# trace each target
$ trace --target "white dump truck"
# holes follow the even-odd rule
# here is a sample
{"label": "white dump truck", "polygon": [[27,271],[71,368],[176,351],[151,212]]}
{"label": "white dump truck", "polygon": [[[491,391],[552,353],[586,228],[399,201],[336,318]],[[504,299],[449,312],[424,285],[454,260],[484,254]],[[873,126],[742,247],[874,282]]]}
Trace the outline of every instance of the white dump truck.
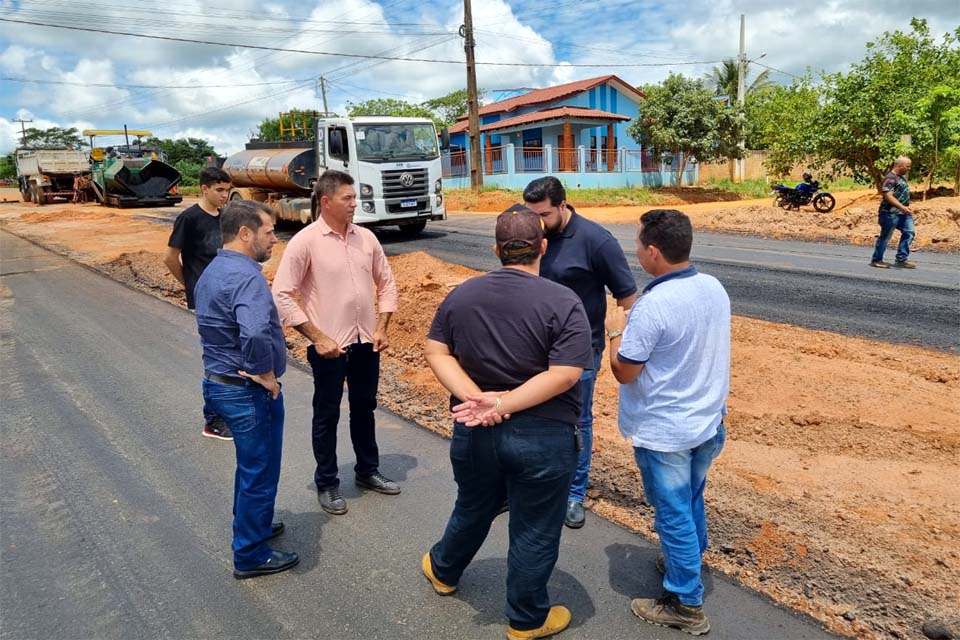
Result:
{"label": "white dump truck", "polygon": [[49,204],[57,197],[74,199],[75,195],[89,188],[89,178],[91,174],[91,166],[87,152],[80,150],[58,149],[18,149],[15,156],[18,178],[18,187],[25,202],[33,202],[39,205]]}
{"label": "white dump truck", "polygon": [[445,219],[438,138],[433,122],[429,119],[367,116],[352,118],[324,117],[316,119],[311,140],[278,142],[250,141],[244,150],[228,157],[222,166],[232,180],[231,199],[249,199],[264,202],[272,206],[280,219],[310,223],[319,214],[311,204],[311,191],[320,173],[327,169],[338,169],[355,178],[358,202],[354,223],[366,226],[396,225],[405,233],[412,235],[420,233],[429,221]]}

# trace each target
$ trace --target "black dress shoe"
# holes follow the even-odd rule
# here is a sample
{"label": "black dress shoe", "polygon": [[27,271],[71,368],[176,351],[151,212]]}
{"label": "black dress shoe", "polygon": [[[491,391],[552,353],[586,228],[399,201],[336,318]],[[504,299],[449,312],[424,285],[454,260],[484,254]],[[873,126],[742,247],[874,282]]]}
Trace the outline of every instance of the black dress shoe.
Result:
{"label": "black dress shoe", "polygon": [[585,512],[582,503],[570,500],[568,503],[564,524],[569,528],[578,529],[584,526],[585,522]]}
{"label": "black dress shoe", "polygon": [[267,539],[272,539],[282,534],[285,530],[285,526],[283,522],[275,522],[271,524],[271,534]]}
{"label": "black dress shoe", "polygon": [[318,490],[318,496],[321,508],[326,512],[335,515],[341,515],[347,513],[347,504],[340,491],[339,487],[332,487],[327,489]]}
{"label": "black dress shoe", "polygon": [[262,564],[252,569],[246,570],[234,570],[233,574],[236,579],[247,579],[255,577],[283,572],[297,565],[300,559],[297,553],[293,552],[285,552],[277,550],[272,550],[270,557]]}
{"label": "black dress shoe", "polygon": [[382,494],[391,495],[396,495],[402,493],[398,484],[378,472],[366,477],[357,476],[355,479],[357,486],[375,491]]}

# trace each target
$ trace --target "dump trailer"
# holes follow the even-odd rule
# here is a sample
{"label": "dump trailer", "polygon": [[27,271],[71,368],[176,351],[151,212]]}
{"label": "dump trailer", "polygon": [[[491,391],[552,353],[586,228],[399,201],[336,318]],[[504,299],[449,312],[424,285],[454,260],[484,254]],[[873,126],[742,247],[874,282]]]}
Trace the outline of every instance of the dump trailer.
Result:
{"label": "dump trailer", "polygon": [[250,141],[244,150],[228,157],[222,165],[232,181],[231,200],[252,199],[271,205],[279,219],[310,223],[318,214],[311,204],[311,192],[320,173],[327,169],[343,170],[354,178],[358,204],[354,217],[355,224],[371,227],[397,225],[403,233],[415,235],[424,229],[428,221],[445,219],[437,135],[433,122],[428,119],[366,116],[357,118],[317,117],[311,134],[312,140],[275,142]]}
{"label": "dump trailer", "polygon": [[63,149],[18,149],[15,156],[18,178],[18,186],[24,201],[44,205],[48,204],[58,197],[76,200],[80,198],[88,187],[91,168],[86,151]]}
{"label": "dump trailer", "polygon": [[182,201],[182,196],[176,193],[176,188],[182,178],[178,170],[163,161],[163,154],[157,149],[127,144],[119,147],[100,147],[92,145],[94,136],[117,135],[148,137],[153,134],[149,131],[124,130],[84,130],[83,135],[91,137],[92,187],[98,201],[102,204],[121,208],[130,207],[171,206]]}

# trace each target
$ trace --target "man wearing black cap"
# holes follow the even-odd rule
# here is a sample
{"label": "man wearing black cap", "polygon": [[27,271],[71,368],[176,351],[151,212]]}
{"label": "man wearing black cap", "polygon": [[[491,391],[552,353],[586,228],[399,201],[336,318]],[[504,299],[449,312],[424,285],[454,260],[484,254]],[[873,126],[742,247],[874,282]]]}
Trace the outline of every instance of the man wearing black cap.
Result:
{"label": "man wearing black cap", "polygon": [[510,509],[506,615],[510,622],[506,637],[514,640],[545,637],[562,631],[570,622],[570,612],[563,606],[551,606],[546,586],[557,559],[569,485],[577,463],[576,427],[581,409],[580,375],[594,365],[589,322],[577,295],[566,287],[539,277],[540,260],[547,248],[539,215],[518,204],[497,217],[495,251],[504,268],[469,280],[450,293],[438,309],[430,329],[424,355],[438,379],[451,394],[451,408],[455,419],[450,454],[459,495],[442,538],[422,559],[422,571],[440,596],[454,593],[461,576],[484,541],[505,499],[509,497]]}

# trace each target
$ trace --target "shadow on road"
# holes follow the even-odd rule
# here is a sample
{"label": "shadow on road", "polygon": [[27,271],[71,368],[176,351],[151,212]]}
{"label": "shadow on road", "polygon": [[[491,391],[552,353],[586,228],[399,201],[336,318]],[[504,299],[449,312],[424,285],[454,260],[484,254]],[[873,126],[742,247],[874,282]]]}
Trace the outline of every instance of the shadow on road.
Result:
{"label": "shadow on road", "polygon": [[[453,596],[472,607],[476,612],[472,619],[473,623],[482,626],[503,625],[507,623],[504,612],[506,593],[507,559],[503,557],[477,560],[469,566],[461,579],[457,593]],[[555,568],[548,586],[551,602],[564,605],[572,612],[571,628],[575,628],[583,624],[597,613],[593,601],[585,588],[573,575]]]}
{"label": "shadow on road", "polygon": [[[663,593],[662,578],[656,569],[655,561],[660,550],[655,546],[645,546],[617,543],[605,547],[609,562],[609,583],[612,589],[629,600],[635,598],[659,598]],[[705,567],[702,575],[705,596],[713,591],[713,579]]]}

